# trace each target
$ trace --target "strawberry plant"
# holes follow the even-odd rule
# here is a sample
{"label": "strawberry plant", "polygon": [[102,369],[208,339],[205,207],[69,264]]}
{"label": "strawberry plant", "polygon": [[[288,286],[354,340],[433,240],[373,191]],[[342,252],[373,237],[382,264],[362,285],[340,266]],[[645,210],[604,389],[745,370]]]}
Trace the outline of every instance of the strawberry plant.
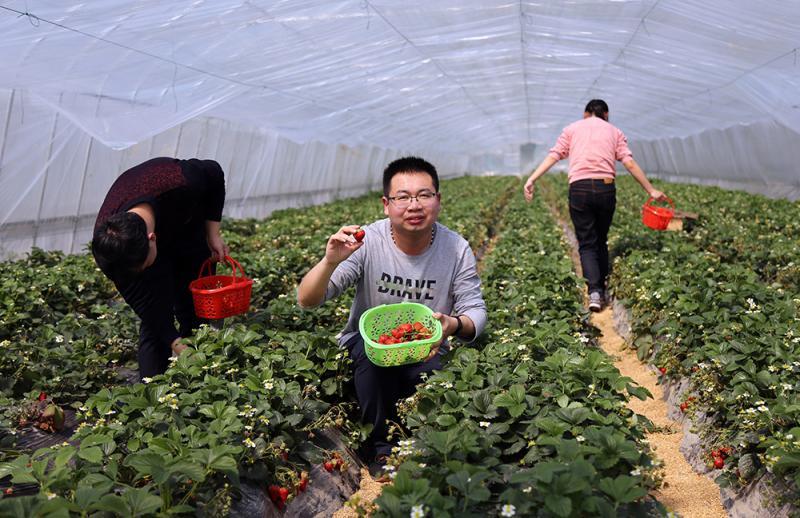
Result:
{"label": "strawberry plant", "polygon": [[386,469],[393,481],[377,501],[379,515],[400,516],[418,509],[434,514],[467,515],[498,514],[504,507],[525,516],[545,508],[549,514],[560,516],[584,514],[615,516],[621,511],[644,507],[648,489],[657,485],[658,474],[644,437],[645,422],[625,407],[626,394],[644,398],[648,393],[620,375],[607,356],[588,346],[594,333],[586,322],[578,283],[562,244],[558,230],[541,205],[530,211],[519,200],[511,201],[502,237],[484,266],[483,277],[492,330],[480,344],[456,348],[444,369],[429,377],[422,388],[400,406],[413,436],[400,442]]}
{"label": "strawberry plant", "polygon": [[[734,444],[735,450],[721,463],[725,468],[716,480],[722,484],[738,487],[770,472],[777,476],[774,485],[782,489],[785,501],[796,501],[800,495],[800,464],[794,461],[798,446],[788,439],[800,416],[796,402],[800,369],[800,299],[796,276],[799,204],[705,187],[671,184],[662,188],[686,210],[706,210],[690,233],[654,232],[643,227],[640,218],[641,193],[628,177],[619,180],[617,212],[610,238],[615,268],[611,282],[614,293],[631,312],[632,345],[637,348],[640,358],[666,369],[665,376],[670,379],[689,378],[689,391],[697,396],[697,401],[684,401],[679,408],[703,419],[693,424],[706,442]],[[744,470],[726,469],[741,462]]]}

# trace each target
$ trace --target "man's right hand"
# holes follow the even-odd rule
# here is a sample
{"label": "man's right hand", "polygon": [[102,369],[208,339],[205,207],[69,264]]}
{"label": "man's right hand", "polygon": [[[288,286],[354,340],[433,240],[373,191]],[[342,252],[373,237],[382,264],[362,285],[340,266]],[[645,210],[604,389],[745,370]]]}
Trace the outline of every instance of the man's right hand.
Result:
{"label": "man's right hand", "polygon": [[359,242],[352,236],[358,231],[360,227],[356,225],[343,226],[337,233],[331,235],[326,245],[325,260],[331,264],[336,265],[345,260],[363,245],[363,242]]}
{"label": "man's right hand", "polygon": [[172,342],[171,347],[174,356],[179,356],[182,352],[188,348],[188,346],[180,341],[179,337]]}

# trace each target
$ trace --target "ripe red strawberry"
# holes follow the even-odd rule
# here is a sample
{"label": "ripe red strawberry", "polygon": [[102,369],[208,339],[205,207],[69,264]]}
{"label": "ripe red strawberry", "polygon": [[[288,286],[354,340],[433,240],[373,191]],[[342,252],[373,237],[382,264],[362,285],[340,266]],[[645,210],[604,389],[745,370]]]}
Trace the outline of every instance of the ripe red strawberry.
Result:
{"label": "ripe red strawberry", "polygon": [[659,370],[662,375],[664,375],[666,372],[666,368],[664,367],[659,367]]}
{"label": "ripe red strawberry", "polygon": [[358,229],[353,235],[357,242],[362,242],[365,236],[365,231],[362,229]]}
{"label": "ripe red strawberry", "polygon": [[327,461],[323,463],[323,466],[326,471],[331,472],[333,471],[334,467],[333,463],[329,461]]}
{"label": "ripe red strawberry", "polygon": [[271,500],[275,503],[277,503],[280,499],[280,490],[279,486],[275,485],[270,485],[268,489],[268,492]]}
{"label": "ripe red strawberry", "polygon": [[280,487],[279,489],[279,493],[280,499],[284,502],[288,499],[289,493],[289,492],[288,488],[284,487]]}
{"label": "ripe red strawberry", "polygon": [[686,411],[688,406],[686,402],[684,402],[679,405],[681,412],[685,413]]}
{"label": "ripe red strawberry", "polygon": [[305,491],[307,487],[308,482],[308,478],[302,478],[298,484],[298,489],[301,491]]}
{"label": "ripe red strawberry", "polygon": [[716,457],[714,460],[714,467],[717,469],[723,469],[725,460],[721,457]]}
{"label": "ripe red strawberry", "polygon": [[47,398],[47,394],[46,393],[42,391],[39,395],[38,397],[38,401],[43,401]]}

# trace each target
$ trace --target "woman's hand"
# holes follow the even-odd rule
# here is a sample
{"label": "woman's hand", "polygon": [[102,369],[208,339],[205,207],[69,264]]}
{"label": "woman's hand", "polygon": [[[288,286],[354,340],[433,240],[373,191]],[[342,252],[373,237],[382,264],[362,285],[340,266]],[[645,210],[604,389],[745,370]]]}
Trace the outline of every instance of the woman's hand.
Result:
{"label": "woman's hand", "polygon": [[211,255],[211,259],[217,261],[222,261],[224,257],[229,255],[229,247],[224,242],[219,233],[213,233],[207,236],[207,241]]}
{"label": "woman's hand", "polygon": [[222,261],[225,256],[229,255],[229,249],[220,235],[220,229],[221,223],[217,221],[211,221],[209,220],[205,223],[207,243],[211,252],[211,259],[217,261]]}
{"label": "woman's hand", "polygon": [[180,338],[173,340],[171,347],[173,352],[173,356],[179,356],[182,352],[188,348],[188,346],[180,341]]}

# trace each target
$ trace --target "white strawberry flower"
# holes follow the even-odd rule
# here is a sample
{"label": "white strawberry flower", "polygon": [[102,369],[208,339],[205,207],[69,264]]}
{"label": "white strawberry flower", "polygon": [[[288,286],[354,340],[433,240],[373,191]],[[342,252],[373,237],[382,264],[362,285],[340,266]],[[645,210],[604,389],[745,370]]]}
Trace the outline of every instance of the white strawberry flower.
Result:
{"label": "white strawberry flower", "polygon": [[505,517],[512,517],[516,515],[516,508],[514,505],[510,504],[506,504],[502,506],[500,516]]}

